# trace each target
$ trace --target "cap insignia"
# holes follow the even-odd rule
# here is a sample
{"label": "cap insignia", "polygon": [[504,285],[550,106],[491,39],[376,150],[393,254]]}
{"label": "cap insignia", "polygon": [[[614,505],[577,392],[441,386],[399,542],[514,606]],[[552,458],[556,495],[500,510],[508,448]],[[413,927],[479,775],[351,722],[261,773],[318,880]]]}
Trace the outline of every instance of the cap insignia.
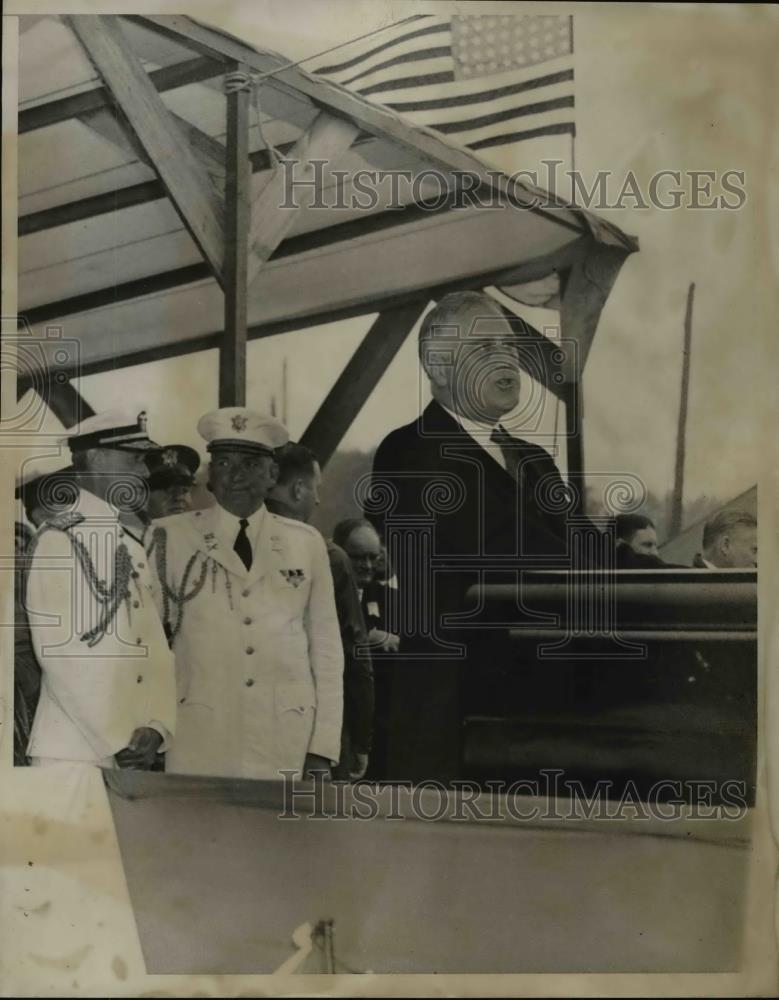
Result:
{"label": "cap insignia", "polygon": [[236,415],[231,418],[231,427],[237,432],[241,432],[245,430],[249,420],[244,416],[240,415]]}

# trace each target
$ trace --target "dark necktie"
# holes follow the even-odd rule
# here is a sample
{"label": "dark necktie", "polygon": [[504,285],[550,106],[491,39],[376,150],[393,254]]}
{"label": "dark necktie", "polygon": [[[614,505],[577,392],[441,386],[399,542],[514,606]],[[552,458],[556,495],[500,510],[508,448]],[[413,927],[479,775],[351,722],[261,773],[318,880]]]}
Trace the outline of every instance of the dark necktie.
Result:
{"label": "dark necktie", "polygon": [[490,440],[494,443],[498,445],[503,456],[506,466],[506,470],[512,478],[516,481],[518,480],[519,471],[520,449],[521,445],[519,441],[511,436],[501,425],[497,425],[491,433]]}
{"label": "dark necktie", "polygon": [[249,522],[245,518],[239,520],[240,528],[235,540],[234,546],[234,550],[245,566],[247,570],[250,570],[252,563],[252,550],[250,542],[246,532]]}

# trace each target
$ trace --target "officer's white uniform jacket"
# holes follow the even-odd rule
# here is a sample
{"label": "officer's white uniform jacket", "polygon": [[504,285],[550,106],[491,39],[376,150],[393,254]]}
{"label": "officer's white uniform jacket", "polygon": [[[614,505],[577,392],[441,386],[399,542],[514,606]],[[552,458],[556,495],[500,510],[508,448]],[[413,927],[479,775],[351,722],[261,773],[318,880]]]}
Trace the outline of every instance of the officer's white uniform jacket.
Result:
{"label": "officer's white uniform jacket", "polygon": [[168,772],[279,780],[280,769],[300,770],[308,751],[337,761],[340,750],[343,656],[325,540],[314,528],[270,513],[264,506],[250,518],[253,558],[249,572],[233,549],[239,520],[217,506],[210,509],[175,515],[155,522],[149,558],[161,583],[160,607],[171,631],[176,659],[178,706],[177,737],[165,765]]}
{"label": "officer's white uniform jacket", "polygon": [[[151,575],[143,545],[120,525],[114,509],[89,491],[80,490],[75,510],[41,526],[31,543],[34,547],[27,583],[26,606],[34,649],[42,671],[41,691],[28,747],[29,756],[112,766],[114,753],[128,746],[134,731],[141,726],[155,728],[164,736],[163,750],[168,747],[175,729],[175,675],[173,659],[154,600]],[[78,558],[79,544],[87,558]]]}

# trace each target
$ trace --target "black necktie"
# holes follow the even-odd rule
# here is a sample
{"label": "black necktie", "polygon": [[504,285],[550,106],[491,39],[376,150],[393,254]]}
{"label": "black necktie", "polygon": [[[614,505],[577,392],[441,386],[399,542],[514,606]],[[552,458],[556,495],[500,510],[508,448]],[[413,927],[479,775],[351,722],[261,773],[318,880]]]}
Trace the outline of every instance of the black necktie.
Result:
{"label": "black necktie", "polygon": [[490,440],[499,446],[500,450],[505,462],[507,471],[515,481],[518,481],[520,452],[520,442],[512,437],[501,425],[497,425],[493,430],[490,436]]}
{"label": "black necktie", "polygon": [[234,550],[242,561],[248,571],[251,567],[252,563],[252,550],[250,542],[246,532],[249,522],[245,518],[239,520],[240,528],[235,540],[234,546]]}

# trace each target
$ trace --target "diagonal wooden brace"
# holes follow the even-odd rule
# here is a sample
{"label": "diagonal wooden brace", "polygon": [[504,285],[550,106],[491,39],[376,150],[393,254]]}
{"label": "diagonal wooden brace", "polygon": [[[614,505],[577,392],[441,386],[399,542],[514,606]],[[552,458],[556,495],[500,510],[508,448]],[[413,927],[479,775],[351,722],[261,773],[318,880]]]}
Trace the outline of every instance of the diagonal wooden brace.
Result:
{"label": "diagonal wooden brace", "polygon": [[[311,204],[317,191],[305,182],[295,194],[295,207],[286,207],[287,197],[285,171],[278,168],[272,175],[253,204],[250,229],[247,281],[250,287],[264,265],[293,227],[301,209]],[[319,160],[332,167],[348,151],[360,129],[351,122],[327,112],[321,112],[284,158],[294,164],[295,175],[300,179],[315,177],[315,170],[312,161]]]}
{"label": "diagonal wooden brace", "polygon": [[192,148],[122,33],[119,16],[111,15],[69,16],[66,21],[83,46],[133,131],[181,218],[223,287],[224,234],[222,205],[208,172]]}

